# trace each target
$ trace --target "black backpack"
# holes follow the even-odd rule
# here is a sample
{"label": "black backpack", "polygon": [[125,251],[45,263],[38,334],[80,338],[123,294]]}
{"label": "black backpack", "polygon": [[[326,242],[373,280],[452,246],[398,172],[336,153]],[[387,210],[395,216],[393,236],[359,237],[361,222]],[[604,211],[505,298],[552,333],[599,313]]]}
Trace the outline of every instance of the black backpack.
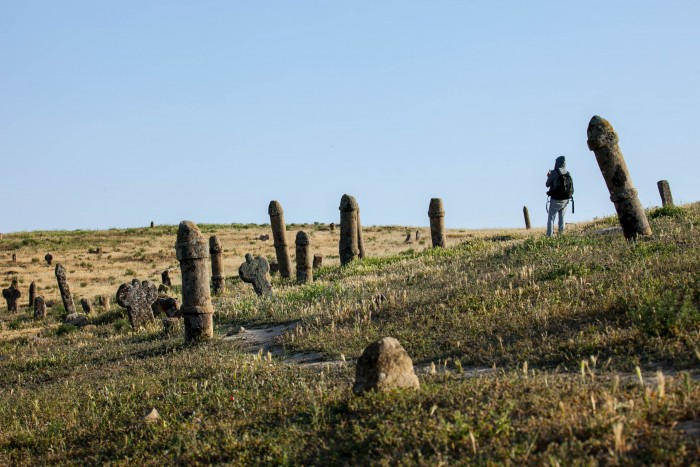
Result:
{"label": "black backpack", "polygon": [[556,200],[567,200],[572,198],[574,193],[574,185],[572,175],[567,171],[566,173],[562,174],[560,169],[556,169],[559,171],[559,176],[555,178],[551,187],[547,194],[552,198]]}

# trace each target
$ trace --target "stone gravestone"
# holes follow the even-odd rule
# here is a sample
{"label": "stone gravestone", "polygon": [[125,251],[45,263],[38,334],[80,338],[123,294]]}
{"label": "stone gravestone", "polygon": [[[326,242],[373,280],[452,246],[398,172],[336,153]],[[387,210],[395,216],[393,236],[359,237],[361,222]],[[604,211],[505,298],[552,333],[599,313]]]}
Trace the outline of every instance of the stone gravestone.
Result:
{"label": "stone gravestone", "polygon": [[406,237],[404,243],[412,243],[412,237],[411,232],[407,232]]}
{"label": "stone gravestone", "polygon": [[34,303],[34,299],[36,298],[37,294],[37,287],[35,282],[31,282],[30,286],[29,287],[29,307],[32,307]]}
{"label": "stone gravestone", "polygon": [[313,263],[312,268],[315,269],[322,267],[323,257],[321,254],[315,254],[313,259]]}
{"label": "stone gravestone", "polygon": [[92,305],[89,299],[83,297],[80,301],[81,306],[85,314],[90,314],[92,311]]}
{"label": "stone gravestone", "polygon": [[225,278],[223,270],[222,252],[223,250],[221,244],[216,236],[211,236],[209,239],[209,251],[211,259],[212,275],[212,286],[214,295],[218,295],[225,290]]}
{"label": "stone gravestone", "polygon": [[602,173],[609,191],[611,200],[614,204],[625,238],[634,240],[638,235],[647,236],[652,233],[646,214],[637,196],[638,192],[634,187],[623,156],[618,145],[619,138],[612,126],[608,121],[598,116],[594,116],[589,123],[587,131],[587,143],[590,150],[594,152],[597,162]]}
{"label": "stone gravestone", "polygon": [[67,280],[65,270],[61,263],[57,263],[55,269],[55,273],[64,307],[67,314],[72,314],[76,312],[74,303]]}
{"label": "stone gravestone", "polygon": [[279,266],[276,260],[273,260],[269,262],[270,272],[271,275],[273,275],[279,272]]}
{"label": "stone gravestone", "polygon": [[420,231],[416,230],[415,235],[415,241],[418,242],[420,238]]}
{"label": "stone gravestone", "polygon": [[195,223],[189,221],[182,221],[179,226],[176,244],[176,256],[180,264],[182,279],[182,304],[180,311],[183,317],[185,330],[185,342],[193,342],[213,338],[213,316],[214,310],[211,300],[209,256],[209,251],[207,241]]}
{"label": "stone gravestone", "polygon": [[269,205],[268,211],[270,218],[277,261],[279,265],[280,276],[286,278],[290,278],[290,261],[287,244],[286,233],[286,229],[284,217],[284,212],[281,205],[278,201],[272,200]]}
{"label": "stone gravestone", "polygon": [[116,301],[122,307],[126,308],[132,328],[137,329],[154,319],[151,307],[152,304],[158,297],[155,285],[148,281],[141,282],[137,279],[133,279],[131,283],[125,283],[120,286],[116,294]]}
{"label": "stone gravestone", "polygon": [[355,198],[349,195],[344,194],[341,199],[339,209],[341,213],[340,226],[339,251],[340,261],[341,265],[345,265],[349,263],[359,256],[358,237],[358,225],[356,212],[358,208]]}
{"label": "stone gravestone", "polygon": [[657,186],[659,191],[662,202],[662,206],[665,207],[667,206],[672,207],[674,206],[672,195],[670,188],[669,182],[666,180],[661,180],[657,182]]}
{"label": "stone gravestone", "polygon": [[18,312],[17,301],[21,297],[21,293],[18,287],[18,283],[17,279],[13,279],[9,288],[3,289],[2,293],[7,303],[8,312]]}
{"label": "stone gravestone", "polygon": [[151,221],[150,224],[150,228],[154,228],[155,226],[154,221]]}
{"label": "stone gravestone", "polygon": [[175,298],[159,294],[158,298],[153,303],[151,307],[153,312],[154,316],[159,316],[161,314],[165,314],[168,318],[172,318],[181,317],[178,300]]}
{"label": "stone gravestone", "polygon": [[432,198],[430,202],[428,214],[430,219],[430,224],[432,243],[433,247],[446,247],[444,218],[445,214],[443,203],[440,198]]}
{"label": "stone gravestone", "polygon": [[34,306],[34,319],[43,319],[46,314],[46,305],[43,297],[37,296],[34,301],[33,308]]}
{"label": "stone gravestone", "polygon": [[419,389],[419,380],[414,372],[412,360],[396,338],[386,337],[367,346],[357,362],[355,381],[352,391],[356,395],[361,395],[364,391],[375,390],[384,391],[394,388],[408,388]]}
{"label": "stone gravestone", "polygon": [[531,225],[530,220],[528,208],[525,205],[523,208],[523,212],[526,230],[530,230],[531,229]]}
{"label": "stone gravestone", "polygon": [[161,273],[162,283],[167,286],[172,286],[171,280],[169,276],[169,272],[170,271],[166,270]]}
{"label": "stone gravestone", "polygon": [[17,258],[16,253],[13,253],[12,256],[12,263],[16,263],[17,262]]}
{"label": "stone gravestone", "polygon": [[245,256],[245,262],[239,267],[239,276],[243,282],[251,283],[257,295],[272,295],[272,287],[269,278],[269,265],[266,259],[260,256],[254,258],[249,252]]}
{"label": "stone gravestone", "polygon": [[313,281],[313,270],[309,244],[310,244],[308,235],[304,231],[299,231],[296,236],[295,244],[296,248],[296,282],[299,284],[304,284]]}
{"label": "stone gravestone", "polygon": [[330,232],[334,232],[335,228],[335,223],[330,223]]}
{"label": "stone gravestone", "polygon": [[47,263],[49,266],[52,265],[52,261],[53,257],[50,253],[47,253],[44,258]]}
{"label": "stone gravestone", "polygon": [[97,304],[105,310],[109,310],[111,306],[110,301],[110,297],[107,295],[101,295],[97,297]]}

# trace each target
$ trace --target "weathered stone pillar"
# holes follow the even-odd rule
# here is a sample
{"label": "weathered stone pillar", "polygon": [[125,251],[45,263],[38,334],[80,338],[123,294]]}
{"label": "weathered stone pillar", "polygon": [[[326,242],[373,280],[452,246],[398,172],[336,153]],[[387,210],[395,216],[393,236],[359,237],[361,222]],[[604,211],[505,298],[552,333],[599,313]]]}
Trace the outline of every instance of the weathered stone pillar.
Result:
{"label": "weathered stone pillar", "polygon": [[355,203],[357,204],[356,216],[357,222],[357,229],[358,231],[357,235],[358,247],[358,257],[361,259],[365,257],[365,251],[361,225],[359,204]]}
{"label": "weathered stone pillar", "polygon": [[169,271],[167,270],[165,270],[161,273],[162,283],[163,284],[169,287],[172,286],[171,280],[169,276]]}
{"label": "weathered stone pillar", "polygon": [[92,312],[92,304],[90,300],[86,298],[82,298],[80,301],[81,306],[85,314],[91,314]]}
{"label": "weathered stone pillar", "polygon": [[214,310],[211,302],[209,268],[208,262],[209,254],[206,240],[196,225],[190,221],[182,221],[179,226],[176,244],[176,256],[180,264],[182,279],[182,301],[181,312],[184,318],[185,330],[185,341],[190,342],[203,339],[213,338],[213,316]]}
{"label": "weathered stone pillar", "polygon": [[357,208],[357,203],[354,197],[344,194],[341,199],[339,209],[341,213],[340,218],[340,228],[339,253],[341,265],[347,264],[355,259],[359,255],[358,240],[358,234],[359,230],[357,224],[357,218],[356,214]]}
{"label": "weathered stone pillar", "polygon": [[239,268],[239,277],[244,282],[252,284],[257,295],[259,296],[268,295],[266,296],[272,295],[273,291],[269,278],[269,274],[270,266],[266,259],[260,256],[254,258],[249,252],[245,256],[245,261]]}
{"label": "weathered stone pillar", "polygon": [[614,204],[624,235],[628,239],[632,239],[640,235],[648,235],[652,234],[645,212],[637,196],[638,192],[634,187],[622,153],[618,144],[619,139],[611,124],[607,120],[595,115],[590,121],[587,131],[587,143],[590,150],[594,152],[596,159],[604,178],[610,194],[610,199]]}
{"label": "weathered stone pillar", "polygon": [[432,198],[430,202],[428,214],[430,219],[430,223],[432,242],[433,247],[446,247],[444,219],[445,213],[442,200],[439,198]]}
{"label": "weathered stone pillar", "polygon": [[286,278],[290,278],[290,261],[287,244],[286,233],[286,228],[284,218],[284,212],[281,205],[278,201],[272,200],[269,205],[268,212],[270,218],[274,244],[279,270],[281,277]]}
{"label": "weathered stone pillar", "polygon": [[52,265],[52,261],[53,257],[50,253],[47,253],[44,258],[47,263],[49,266]]}
{"label": "weathered stone pillar", "polygon": [[334,232],[335,228],[335,223],[330,223],[330,232]]}
{"label": "weathered stone pillar", "polygon": [[317,269],[321,267],[322,265],[323,259],[323,255],[319,254],[314,254],[313,260],[312,269]]}
{"label": "weathered stone pillar", "polygon": [[110,297],[107,295],[101,295],[97,297],[98,305],[102,307],[105,310],[109,310],[111,306],[110,303]]}
{"label": "weathered stone pillar", "polygon": [[217,295],[225,290],[225,278],[223,270],[222,253],[223,250],[220,242],[216,236],[211,236],[209,239],[209,252],[211,257],[212,277],[213,295]]}
{"label": "weathered stone pillar", "polygon": [[43,297],[38,296],[35,297],[33,305],[34,309],[34,319],[43,319],[46,314],[46,305]]}
{"label": "weathered stone pillar", "polygon": [[308,235],[304,231],[299,231],[296,236],[295,244],[296,246],[296,283],[303,284],[313,281],[312,259],[309,251],[310,249],[309,244],[310,244]]}
{"label": "weathered stone pillar", "polygon": [[523,213],[525,222],[525,226],[527,230],[530,230],[531,228],[530,218],[528,209],[525,205],[523,208]]}
{"label": "weathered stone pillar", "polygon": [[6,299],[8,312],[18,312],[17,303],[18,300],[21,296],[21,292],[20,292],[17,279],[13,279],[9,288],[3,289],[2,293],[4,298]]}
{"label": "weathered stone pillar", "polygon": [[670,188],[669,182],[666,180],[661,180],[657,182],[658,188],[662,202],[662,206],[665,207],[667,206],[672,207],[674,206],[672,195]]}
{"label": "weathered stone pillar", "polygon": [[420,238],[420,231],[416,230],[415,234],[415,238],[416,242],[418,242]]}
{"label": "weathered stone pillar", "polygon": [[16,263],[17,259],[16,253],[13,253],[12,256],[12,263]]}
{"label": "weathered stone pillar", "polygon": [[150,224],[150,228],[154,228],[155,226],[154,221],[151,221]]}
{"label": "weathered stone pillar", "polygon": [[76,312],[73,300],[67,280],[65,270],[61,263],[57,263],[55,269],[55,275],[57,279],[58,285],[65,310],[67,314],[72,314]]}
{"label": "weathered stone pillar", "polygon": [[31,282],[29,288],[29,307],[32,307],[34,304],[34,300],[37,295],[37,287],[35,282]]}

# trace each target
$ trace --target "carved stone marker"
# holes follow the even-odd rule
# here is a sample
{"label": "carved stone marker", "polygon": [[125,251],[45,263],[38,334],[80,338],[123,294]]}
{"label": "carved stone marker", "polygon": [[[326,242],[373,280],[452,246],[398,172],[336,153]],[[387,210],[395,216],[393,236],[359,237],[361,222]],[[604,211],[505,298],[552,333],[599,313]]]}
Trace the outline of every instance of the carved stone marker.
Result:
{"label": "carved stone marker", "polygon": [[29,306],[32,307],[34,303],[34,300],[37,295],[37,287],[35,282],[31,282],[30,286],[29,287]]}
{"label": "carved stone marker", "polygon": [[269,265],[266,259],[260,256],[254,258],[249,252],[245,256],[245,262],[239,267],[239,276],[243,282],[250,283],[252,284],[257,295],[272,295],[272,287],[269,278]]}
{"label": "carved stone marker", "polygon": [[418,242],[420,238],[420,231],[416,230],[415,235],[415,241]]}
{"label": "carved stone marker", "polygon": [[348,264],[359,256],[358,237],[358,226],[356,213],[358,208],[357,203],[354,197],[344,194],[341,199],[339,208],[340,212],[340,228],[339,253],[341,265]]}
{"label": "carved stone marker", "polygon": [[358,248],[358,257],[361,259],[365,257],[365,249],[362,231],[360,216],[360,211],[359,204],[356,203],[357,208],[356,212],[357,230],[358,230],[357,234]]}
{"label": "carved stone marker", "polygon": [[315,269],[322,267],[323,257],[321,254],[315,254],[313,260],[312,268]]}
{"label": "carved stone marker", "polygon": [[55,269],[55,275],[57,279],[58,285],[65,310],[67,314],[72,314],[76,312],[73,299],[70,290],[67,280],[65,270],[61,263],[57,263]]}
{"label": "carved stone marker", "polygon": [[530,220],[528,208],[525,205],[523,208],[523,212],[525,223],[526,230],[530,230],[531,229],[531,225]]}
{"label": "carved stone marker", "polygon": [[185,332],[185,341],[190,342],[213,338],[213,317],[214,309],[211,302],[209,268],[209,252],[206,240],[197,226],[192,221],[182,221],[179,226],[176,245],[176,255],[180,265],[182,276],[182,292],[183,302],[180,310],[184,318]]}
{"label": "carved stone marker", "polygon": [[674,206],[672,195],[670,188],[669,182],[666,180],[661,180],[657,182],[657,186],[659,191],[662,202],[662,206],[665,207],[667,206],[672,207]]}
{"label": "carved stone marker", "polygon": [[49,252],[48,254],[46,254],[44,258],[47,263],[49,266],[52,265],[52,261],[53,257]]}
{"label": "carved stone marker", "polygon": [[335,223],[330,223],[330,232],[334,232],[335,228]]}
{"label": "carved stone marker", "polygon": [[430,219],[430,223],[432,243],[433,247],[446,247],[444,219],[445,213],[442,200],[439,198],[432,198],[430,202],[428,214]]}
{"label": "carved stone marker", "polygon": [[158,296],[155,285],[148,281],[141,282],[137,279],[133,279],[131,283],[125,283],[120,286],[116,294],[116,300],[119,305],[127,309],[130,322],[133,328],[138,329],[154,319],[151,306]]}
{"label": "carved stone marker", "polygon": [[97,297],[97,304],[105,310],[109,310],[111,306],[110,301],[110,297],[107,295],[101,295]]}
{"label": "carved stone marker", "polygon": [[587,143],[590,150],[594,152],[596,159],[604,178],[610,194],[610,199],[614,204],[625,238],[633,239],[640,235],[646,236],[652,234],[646,215],[637,195],[638,193],[633,184],[623,156],[618,145],[619,138],[612,126],[608,121],[598,116],[594,116],[589,123],[587,131]]}
{"label": "carved stone marker", "polygon": [[17,258],[16,253],[13,253],[12,256],[12,263],[16,263],[17,262]]}
{"label": "carved stone marker", "polygon": [[162,283],[167,286],[172,286],[172,283],[169,274],[169,272],[170,271],[166,270],[161,273]]}
{"label": "carved stone marker", "polygon": [[263,234],[258,237],[258,240],[262,241],[266,241],[269,240],[269,234]]}
{"label": "carved stone marker", "polygon": [[296,283],[303,284],[313,281],[313,271],[309,245],[310,244],[308,235],[304,231],[299,231],[296,236],[295,244],[296,246]]}
{"label": "carved stone marker", "polygon": [[278,201],[272,200],[269,205],[268,212],[270,217],[276,256],[279,266],[279,271],[282,278],[290,278],[290,261],[287,244],[286,233],[286,229],[283,210],[281,205]]}
{"label": "carved stone marker", "polygon": [[364,391],[375,390],[383,391],[395,388],[408,388],[419,389],[419,380],[414,372],[412,360],[396,338],[386,337],[367,346],[357,361],[355,383],[352,389],[355,395],[361,395]]}
{"label": "carved stone marker", "polygon": [[43,297],[38,296],[35,297],[33,305],[34,309],[34,319],[43,319],[46,314],[46,305]]}
{"label": "carved stone marker", "polygon": [[173,318],[182,317],[179,308],[179,304],[178,299],[162,295],[159,295],[157,299],[155,300],[151,306],[154,316],[158,316],[161,314],[165,314],[169,318]]}
{"label": "carved stone marker", "polygon": [[279,272],[279,265],[276,260],[273,260],[269,262],[270,272],[271,275],[273,275]]}
{"label": "carved stone marker", "polygon": [[89,299],[83,297],[80,301],[81,306],[85,314],[89,314],[92,313],[92,305]]}
{"label": "carved stone marker", "polygon": [[7,303],[8,312],[17,312],[17,300],[21,297],[21,293],[18,287],[18,283],[17,279],[13,279],[9,288],[3,289],[2,293]]}
{"label": "carved stone marker", "polygon": [[404,243],[412,243],[412,237],[411,232],[407,232],[406,237]]}
{"label": "carved stone marker", "polygon": [[211,236],[209,239],[209,251],[211,259],[212,275],[212,283],[214,295],[217,295],[225,290],[225,278],[223,270],[222,253],[223,250],[221,244],[216,236]]}
{"label": "carved stone marker", "polygon": [[150,224],[150,228],[154,228],[155,226],[154,221],[151,221]]}

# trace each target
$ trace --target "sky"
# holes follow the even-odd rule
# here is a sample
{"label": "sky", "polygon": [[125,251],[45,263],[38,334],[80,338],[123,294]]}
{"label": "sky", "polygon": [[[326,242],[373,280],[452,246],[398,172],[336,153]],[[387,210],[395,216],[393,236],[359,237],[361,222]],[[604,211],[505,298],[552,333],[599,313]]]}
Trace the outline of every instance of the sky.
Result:
{"label": "sky", "polygon": [[594,156],[586,146],[586,128],[591,117],[597,114],[612,122],[643,207],[660,205],[657,180],[668,179],[676,204],[700,200],[700,141],[700,1],[588,1],[584,2],[420,1],[64,1],[0,0],[0,232],[127,227],[177,223],[185,219],[201,223],[266,223],[269,200],[281,201],[287,222],[338,222],[340,199],[345,192],[357,197],[364,225],[427,226],[430,197],[443,198],[448,228],[523,227],[522,206],[528,206],[533,226],[545,225],[546,173],[563,154],[575,181],[575,213],[566,214],[569,223],[615,214]]}

